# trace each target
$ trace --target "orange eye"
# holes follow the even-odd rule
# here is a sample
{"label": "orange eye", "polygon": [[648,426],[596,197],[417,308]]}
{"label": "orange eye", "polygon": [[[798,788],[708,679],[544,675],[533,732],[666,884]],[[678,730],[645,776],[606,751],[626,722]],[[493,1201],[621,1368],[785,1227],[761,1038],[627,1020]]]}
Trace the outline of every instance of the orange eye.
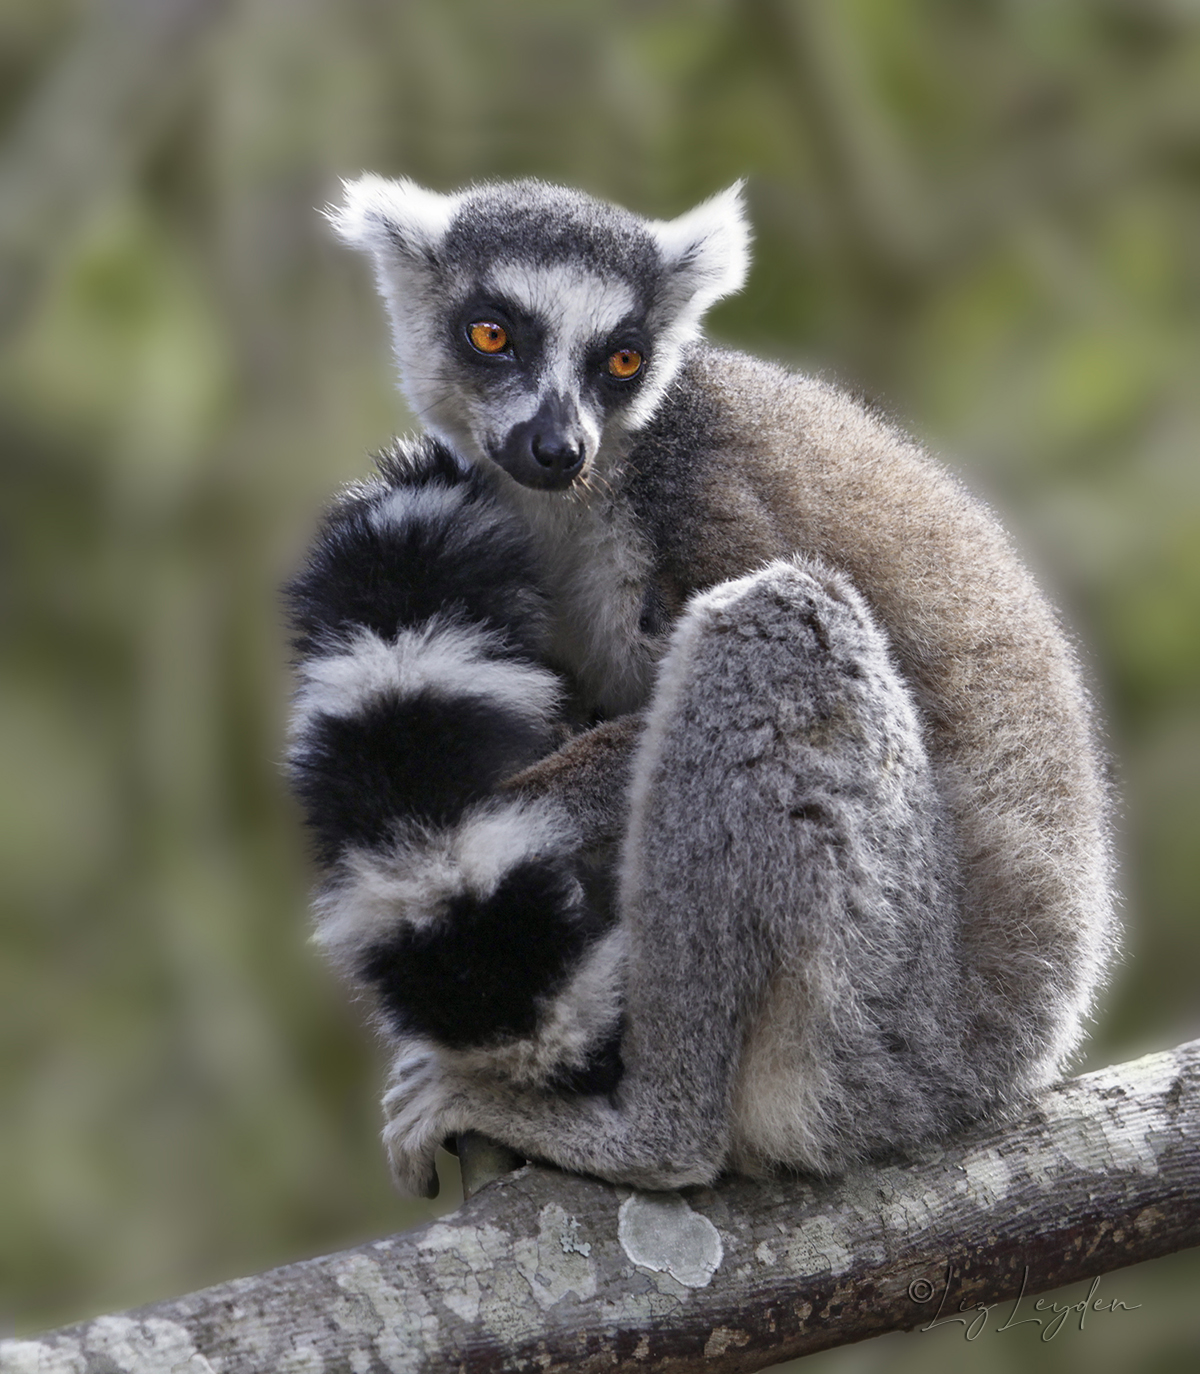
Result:
{"label": "orange eye", "polygon": [[643,358],[640,352],[628,348],[619,349],[609,356],[607,363],[607,369],[610,375],[621,380],[627,380],[637,375],[643,364]]}
{"label": "orange eye", "polygon": [[496,354],[504,350],[508,344],[508,333],[502,326],[494,322],[486,321],[476,321],[469,326],[468,335],[473,346],[484,354]]}

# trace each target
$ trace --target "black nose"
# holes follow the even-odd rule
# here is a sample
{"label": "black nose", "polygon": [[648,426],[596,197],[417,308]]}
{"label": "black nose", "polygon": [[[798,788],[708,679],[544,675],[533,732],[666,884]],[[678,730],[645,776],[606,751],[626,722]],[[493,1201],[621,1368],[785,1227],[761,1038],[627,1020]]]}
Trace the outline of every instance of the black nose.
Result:
{"label": "black nose", "polygon": [[492,454],[493,459],[516,480],[527,487],[546,490],[560,490],[569,487],[584,465],[585,451],[578,411],[572,403],[562,396],[551,395],[544,400],[531,418],[516,425]]}
{"label": "black nose", "polygon": [[583,445],[560,432],[534,433],[530,440],[530,448],[535,461],[552,474],[565,475],[579,466],[583,456]]}

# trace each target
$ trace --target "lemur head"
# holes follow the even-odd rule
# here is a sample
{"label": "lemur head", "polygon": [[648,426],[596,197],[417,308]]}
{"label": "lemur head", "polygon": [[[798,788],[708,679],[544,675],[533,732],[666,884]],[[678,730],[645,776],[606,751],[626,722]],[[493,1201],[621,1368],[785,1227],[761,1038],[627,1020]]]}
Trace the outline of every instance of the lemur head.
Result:
{"label": "lemur head", "polygon": [[565,490],[603,454],[649,419],[680,364],[683,347],[698,335],[703,315],[715,301],[741,288],[746,273],[749,237],[738,184],[673,221],[647,220],[574,191],[535,181],[480,185],[455,194],[433,193],[406,179],[391,181],[368,175],[345,185],[345,203],[326,212],[342,240],[371,254],[389,312],[403,389],[424,424],[469,459],[495,463],[520,484],[544,490]]}

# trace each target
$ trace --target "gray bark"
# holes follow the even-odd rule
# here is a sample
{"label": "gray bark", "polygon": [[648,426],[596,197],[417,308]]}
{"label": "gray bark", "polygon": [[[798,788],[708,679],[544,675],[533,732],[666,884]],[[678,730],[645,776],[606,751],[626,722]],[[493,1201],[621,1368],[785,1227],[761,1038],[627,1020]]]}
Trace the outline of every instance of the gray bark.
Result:
{"label": "gray bark", "polygon": [[418,1230],[118,1316],[108,1316],[35,1339],[0,1344],[2,1374],[301,1371],[522,1370],[612,1369],[746,1371],[879,1333],[948,1321],[979,1322],[981,1306],[1024,1297],[1018,1313],[991,1314],[992,1321],[1052,1320],[1033,1306],[1035,1293],[1200,1243],[1200,1040],[1073,1080],[1046,1090],[1020,1114],[916,1158],[870,1167],[836,1182],[734,1180],[681,1195],[648,1195],[528,1165],[491,1183],[452,1215]]}

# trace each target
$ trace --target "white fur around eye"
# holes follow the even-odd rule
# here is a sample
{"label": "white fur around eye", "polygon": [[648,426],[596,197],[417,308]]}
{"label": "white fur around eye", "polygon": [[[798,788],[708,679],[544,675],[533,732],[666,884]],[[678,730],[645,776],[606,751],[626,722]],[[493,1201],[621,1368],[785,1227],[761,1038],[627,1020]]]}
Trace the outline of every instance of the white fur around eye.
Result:
{"label": "white fur around eye", "polygon": [[494,264],[485,280],[487,288],[510,300],[527,313],[544,322],[560,346],[576,351],[606,336],[634,310],[635,298],[632,289],[620,279],[606,279],[581,269],[577,263],[544,265],[520,262]]}

